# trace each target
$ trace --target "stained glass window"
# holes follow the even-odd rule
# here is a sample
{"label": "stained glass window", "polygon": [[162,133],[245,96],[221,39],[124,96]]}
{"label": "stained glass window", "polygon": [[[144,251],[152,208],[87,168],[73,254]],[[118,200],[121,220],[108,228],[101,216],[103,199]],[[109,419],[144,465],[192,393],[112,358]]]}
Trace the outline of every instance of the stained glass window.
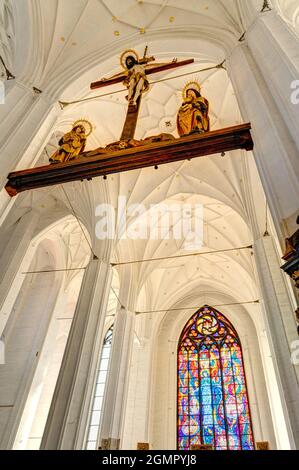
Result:
{"label": "stained glass window", "polygon": [[178,348],[178,450],[190,450],[192,446],[211,445],[216,450],[254,450],[254,442],[241,346],[238,335],[231,323],[220,313],[220,312],[205,305],[189,321],[185,327],[181,336]]}
{"label": "stained glass window", "polygon": [[112,340],[113,332],[113,324],[108,331],[105,336],[98,369],[97,378],[90,419],[89,426],[88,435],[86,445],[86,450],[96,450],[99,431],[100,427],[101,419],[101,415],[102,405],[104,394],[111,351]]}

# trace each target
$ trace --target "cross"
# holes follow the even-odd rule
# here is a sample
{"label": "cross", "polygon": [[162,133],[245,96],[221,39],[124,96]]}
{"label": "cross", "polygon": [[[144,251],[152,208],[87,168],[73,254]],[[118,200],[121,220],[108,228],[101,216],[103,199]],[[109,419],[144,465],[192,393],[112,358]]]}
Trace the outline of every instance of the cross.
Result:
{"label": "cross", "polygon": [[[150,167],[156,167],[163,164],[217,154],[224,156],[226,152],[238,149],[252,150],[254,146],[250,131],[251,127],[249,123],[230,128],[192,135],[164,142],[155,142],[122,150],[109,152],[101,148],[82,154],[80,158],[72,162],[50,165],[13,172],[8,175],[8,181],[5,188],[11,198],[23,191],[75,181],[89,180],[100,175],[106,177],[110,174]],[[193,63],[194,59],[185,60],[178,62],[175,58],[171,63],[151,65],[155,57],[146,57],[147,47],[144,56],[140,60],[135,51],[126,51],[120,59],[125,71],[107,79],[103,79],[90,85],[92,90],[123,82],[128,90],[128,111],[122,134],[121,141],[130,140],[134,138],[142,96],[149,88],[148,75],[172,69]]]}
{"label": "cross", "polygon": [[105,87],[122,82],[127,88],[129,93],[127,98],[128,100],[128,107],[127,114],[120,141],[130,140],[134,138],[142,97],[143,93],[148,90],[149,86],[147,76],[151,74],[173,69],[194,63],[194,59],[190,59],[182,61],[178,61],[175,59],[169,63],[151,64],[155,61],[155,57],[147,57],[147,46],[146,48],[143,57],[140,59],[135,51],[131,50],[125,51],[121,57],[121,64],[124,70],[124,71],[115,75],[108,79],[104,78],[91,84],[91,89],[93,90]]}

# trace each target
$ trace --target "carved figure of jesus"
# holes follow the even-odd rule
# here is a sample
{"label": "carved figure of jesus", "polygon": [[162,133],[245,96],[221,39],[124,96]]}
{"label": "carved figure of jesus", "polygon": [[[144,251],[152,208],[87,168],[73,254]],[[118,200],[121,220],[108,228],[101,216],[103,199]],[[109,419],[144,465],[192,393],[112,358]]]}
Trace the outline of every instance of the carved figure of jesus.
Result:
{"label": "carved figure of jesus", "polygon": [[127,98],[130,105],[137,106],[137,101],[139,97],[149,89],[149,82],[147,77],[145,65],[149,62],[153,60],[153,58],[144,58],[139,61],[132,55],[126,57],[125,63],[127,70],[127,76],[123,83],[128,89],[128,94]]}

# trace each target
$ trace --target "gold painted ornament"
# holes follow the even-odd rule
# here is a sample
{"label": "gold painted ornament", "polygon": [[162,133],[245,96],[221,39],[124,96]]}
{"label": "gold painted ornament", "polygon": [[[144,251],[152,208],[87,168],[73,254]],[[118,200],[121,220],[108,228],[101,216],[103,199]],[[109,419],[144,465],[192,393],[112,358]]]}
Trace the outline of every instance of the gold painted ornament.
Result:
{"label": "gold painted ornament", "polygon": [[139,57],[136,51],[131,49],[128,50],[127,50],[121,55],[120,59],[120,63],[124,70],[127,70],[127,66],[126,61],[128,57],[133,57],[138,64],[139,62]]}
{"label": "gold painted ornament", "polygon": [[76,127],[81,125],[82,126],[85,128],[85,133],[87,138],[88,137],[92,134],[93,130],[93,126],[91,123],[91,122],[86,119],[80,119],[76,121],[75,121],[72,127],[73,130]]}
{"label": "gold painted ornament", "polygon": [[185,99],[187,98],[187,94],[188,90],[194,90],[198,92],[199,93],[201,93],[201,86],[198,82],[194,81],[189,81],[185,86],[182,93],[183,97],[183,99]]}

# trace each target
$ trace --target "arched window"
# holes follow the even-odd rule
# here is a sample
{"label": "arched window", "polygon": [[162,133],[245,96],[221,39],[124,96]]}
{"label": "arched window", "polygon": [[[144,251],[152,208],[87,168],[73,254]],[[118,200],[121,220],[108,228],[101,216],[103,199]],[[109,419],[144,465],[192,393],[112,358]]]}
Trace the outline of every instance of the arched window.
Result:
{"label": "arched window", "polygon": [[113,324],[106,334],[104,339],[98,371],[94,397],[93,402],[90,419],[88,434],[86,445],[86,450],[96,450],[98,437],[100,426],[102,405],[104,394],[111,350],[113,331]]}
{"label": "arched window", "polygon": [[211,445],[216,450],[254,450],[254,442],[241,346],[239,338],[237,333],[229,321],[220,312],[205,305],[187,322],[180,339],[178,349],[178,450],[190,450],[192,446]]}

